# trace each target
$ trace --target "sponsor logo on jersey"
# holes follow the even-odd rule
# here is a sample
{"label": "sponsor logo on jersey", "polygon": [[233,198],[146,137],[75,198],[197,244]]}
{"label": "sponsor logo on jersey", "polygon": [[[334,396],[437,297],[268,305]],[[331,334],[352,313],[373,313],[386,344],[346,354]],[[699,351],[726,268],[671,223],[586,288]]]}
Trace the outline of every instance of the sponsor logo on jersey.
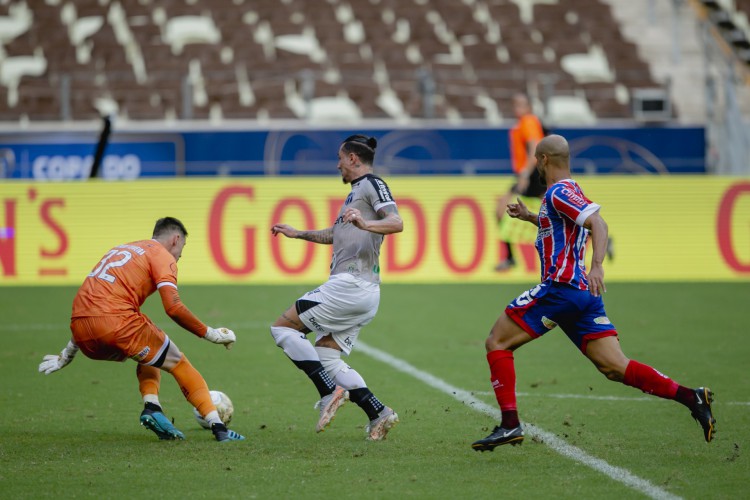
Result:
{"label": "sponsor logo on jersey", "polygon": [[317,331],[325,333],[325,329],[319,324],[315,317],[311,316],[309,319],[310,322]]}
{"label": "sponsor logo on jersey", "polygon": [[551,320],[545,316],[544,315],[541,319],[541,320],[545,327],[550,330],[554,329],[557,325],[557,323]]}
{"label": "sponsor logo on jersey", "polygon": [[350,192],[345,201],[344,205],[348,205],[349,204],[353,201],[354,193],[352,192]]}
{"label": "sponsor logo on jersey", "polygon": [[578,207],[583,207],[586,203],[584,199],[572,189],[565,187],[560,191],[565,195],[570,203]]}
{"label": "sponsor logo on jersey", "polygon": [[601,316],[603,317],[598,317],[594,319],[594,322],[597,324],[603,325],[607,324],[611,324],[610,320],[605,316]]}
{"label": "sponsor logo on jersey", "polygon": [[140,362],[144,360],[150,352],[150,347],[147,346],[135,355],[131,356],[131,360],[132,359],[137,362]]}
{"label": "sponsor logo on jersey", "polygon": [[376,177],[372,177],[370,180],[377,192],[381,202],[389,202],[393,201],[392,196],[387,185],[380,179]]}

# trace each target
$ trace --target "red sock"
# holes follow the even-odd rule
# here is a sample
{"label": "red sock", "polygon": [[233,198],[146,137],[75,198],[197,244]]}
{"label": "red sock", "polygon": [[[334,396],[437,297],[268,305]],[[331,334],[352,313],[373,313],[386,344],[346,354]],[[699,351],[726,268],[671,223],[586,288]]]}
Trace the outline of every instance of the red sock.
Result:
{"label": "red sock", "polygon": [[623,384],[637,388],[648,394],[652,394],[659,397],[667,399],[675,399],[679,385],[670,378],[647,365],[631,360],[626,369]]}
{"label": "red sock", "polygon": [[515,389],[516,381],[513,352],[508,350],[496,350],[488,353],[487,358],[490,367],[491,377],[491,382],[499,405],[502,413],[502,427],[507,428],[513,428],[519,425],[517,410],[517,406]]}

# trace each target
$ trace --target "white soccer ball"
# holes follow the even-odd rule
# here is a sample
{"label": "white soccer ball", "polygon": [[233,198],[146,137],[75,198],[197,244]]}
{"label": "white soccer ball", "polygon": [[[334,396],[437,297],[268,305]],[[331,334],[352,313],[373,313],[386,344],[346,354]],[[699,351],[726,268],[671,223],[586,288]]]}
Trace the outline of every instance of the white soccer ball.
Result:
{"label": "white soccer ball", "polygon": [[[234,409],[233,404],[229,397],[223,392],[215,390],[211,390],[210,393],[211,399],[217,410],[220,418],[225,425],[228,425],[232,420]],[[195,418],[199,425],[205,429],[210,429],[210,425],[204,419],[200,414],[196,408],[193,408],[193,413]]]}

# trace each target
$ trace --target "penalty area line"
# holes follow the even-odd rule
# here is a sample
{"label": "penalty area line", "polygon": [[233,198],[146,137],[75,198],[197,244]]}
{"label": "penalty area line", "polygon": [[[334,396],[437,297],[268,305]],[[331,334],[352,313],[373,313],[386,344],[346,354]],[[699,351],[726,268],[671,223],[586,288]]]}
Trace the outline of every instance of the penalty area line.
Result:
{"label": "penalty area line", "polygon": [[[676,496],[644,479],[636,476],[624,468],[614,466],[603,460],[590,455],[578,447],[569,444],[552,433],[544,430],[532,424],[524,423],[524,429],[527,435],[538,438],[546,445],[556,452],[577,462],[581,463],[630,488],[640,492],[653,499],[679,499],[682,497]],[[499,421],[501,417],[500,410],[483,402],[475,397],[468,391],[458,388],[427,372],[420,370],[407,362],[395,357],[388,353],[358,341],[355,350],[384,363],[400,371],[478,411],[486,414]]]}

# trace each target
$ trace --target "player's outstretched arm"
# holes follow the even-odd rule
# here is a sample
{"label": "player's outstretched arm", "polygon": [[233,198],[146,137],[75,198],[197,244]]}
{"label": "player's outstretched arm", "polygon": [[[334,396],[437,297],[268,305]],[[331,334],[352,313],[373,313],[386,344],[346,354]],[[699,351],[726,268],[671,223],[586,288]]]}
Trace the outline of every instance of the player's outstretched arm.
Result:
{"label": "player's outstretched arm", "polygon": [[608,235],[608,225],[601,216],[597,211],[588,217],[582,226],[591,232],[593,253],[592,258],[591,267],[588,273],[589,288],[591,295],[598,296],[607,291],[604,282],[604,277],[603,262],[606,254]]}
{"label": "player's outstretched arm", "polygon": [[48,375],[65,367],[74,359],[79,350],[78,347],[71,339],[59,355],[45,355],[38,368],[39,372]]}
{"label": "player's outstretched arm", "polygon": [[333,227],[320,230],[302,231],[297,230],[291,226],[284,224],[274,224],[271,229],[271,233],[275,236],[282,234],[288,238],[301,239],[315,243],[324,244],[333,244]]}
{"label": "player's outstretched arm", "polygon": [[529,212],[528,207],[524,204],[520,198],[517,198],[517,203],[510,203],[507,205],[506,212],[510,217],[515,218],[529,222],[537,226],[539,225],[538,219],[538,215],[533,213]]}
{"label": "player's outstretched arm", "polygon": [[229,350],[236,340],[236,336],[234,332],[227,328],[221,328],[215,329],[206,325],[197,318],[182,302],[176,287],[169,285],[158,287],[165,312],[169,315],[172,320],[185,329],[197,336],[205,339],[213,343],[224,345]]}

